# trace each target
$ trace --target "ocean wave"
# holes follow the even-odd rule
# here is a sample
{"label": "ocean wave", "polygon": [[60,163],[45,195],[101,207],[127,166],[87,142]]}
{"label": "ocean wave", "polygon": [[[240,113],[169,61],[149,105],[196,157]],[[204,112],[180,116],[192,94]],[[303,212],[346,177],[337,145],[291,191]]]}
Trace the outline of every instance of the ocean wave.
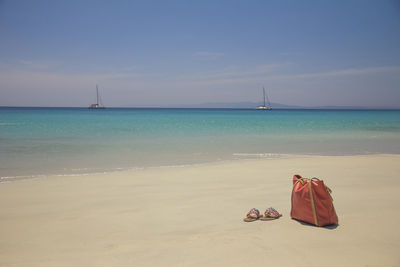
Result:
{"label": "ocean wave", "polygon": [[370,126],[364,127],[362,128],[369,131],[373,131],[388,132],[400,132],[400,126],[395,126],[389,125],[391,126]]}
{"label": "ocean wave", "polygon": [[233,153],[234,158],[235,157],[242,158],[264,158],[268,159],[279,158],[284,158],[291,157],[294,155],[288,154],[270,153]]}
{"label": "ocean wave", "polygon": [[4,122],[0,122],[0,126],[10,126],[21,125],[25,125],[22,123],[18,123]]}
{"label": "ocean wave", "polygon": [[122,171],[137,170],[144,169],[144,167],[130,167],[122,168],[118,167],[116,168],[112,168],[100,170],[96,169],[86,168],[82,168],[64,169],[64,173],[56,173],[42,174],[26,175],[6,176],[0,177],[0,183],[16,181],[30,179],[34,179],[52,177],[72,177],[85,176],[103,174],[107,174]]}

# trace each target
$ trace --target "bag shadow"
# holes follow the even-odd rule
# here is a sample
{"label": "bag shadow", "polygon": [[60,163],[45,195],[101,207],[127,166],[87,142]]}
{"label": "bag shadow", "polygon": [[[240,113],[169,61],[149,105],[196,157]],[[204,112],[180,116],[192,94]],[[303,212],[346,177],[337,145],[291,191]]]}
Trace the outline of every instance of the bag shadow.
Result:
{"label": "bag shadow", "polygon": [[324,228],[330,230],[334,230],[340,225],[338,224],[334,224],[323,226],[317,226],[313,224],[312,224],[302,221],[292,218],[292,220],[296,221],[301,224],[306,226],[318,228]]}

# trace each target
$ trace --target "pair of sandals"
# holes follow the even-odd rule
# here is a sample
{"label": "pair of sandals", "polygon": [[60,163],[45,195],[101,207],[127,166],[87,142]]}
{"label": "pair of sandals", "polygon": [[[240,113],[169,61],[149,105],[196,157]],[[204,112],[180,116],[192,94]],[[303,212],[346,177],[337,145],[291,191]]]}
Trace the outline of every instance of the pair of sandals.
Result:
{"label": "pair of sandals", "polygon": [[246,222],[251,222],[255,221],[259,219],[263,221],[265,221],[274,220],[279,218],[283,215],[274,209],[275,208],[269,207],[271,208],[267,208],[263,215],[261,215],[258,209],[254,208],[249,211],[246,216],[246,218],[242,219]]}

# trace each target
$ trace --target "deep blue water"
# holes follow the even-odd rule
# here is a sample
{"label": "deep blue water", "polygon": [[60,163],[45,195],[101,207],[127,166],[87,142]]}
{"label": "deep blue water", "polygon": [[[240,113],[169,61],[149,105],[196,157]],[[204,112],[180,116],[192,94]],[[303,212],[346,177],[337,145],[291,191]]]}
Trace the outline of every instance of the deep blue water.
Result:
{"label": "deep blue water", "polygon": [[272,110],[268,111],[223,109],[117,109],[93,110],[82,108],[0,108],[0,177],[31,176],[42,174],[64,174],[92,172],[149,166],[177,165],[251,157],[272,157],[282,154],[304,154],[337,155],[381,153],[400,153],[400,110]]}

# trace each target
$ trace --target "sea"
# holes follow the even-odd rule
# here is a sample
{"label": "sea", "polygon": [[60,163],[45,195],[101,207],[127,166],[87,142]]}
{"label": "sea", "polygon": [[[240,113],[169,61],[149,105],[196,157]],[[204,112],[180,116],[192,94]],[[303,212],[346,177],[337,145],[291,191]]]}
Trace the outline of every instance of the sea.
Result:
{"label": "sea", "polygon": [[194,109],[150,108],[116,108],[98,109],[76,108],[35,108],[4,107],[0,109],[0,182],[52,175],[77,175],[162,166],[181,166],[221,161],[260,158],[272,159],[292,155],[359,155],[383,153],[388,154],[400,154],[400,110],[354,110],[284,109],[262,110],[240,109]]}

